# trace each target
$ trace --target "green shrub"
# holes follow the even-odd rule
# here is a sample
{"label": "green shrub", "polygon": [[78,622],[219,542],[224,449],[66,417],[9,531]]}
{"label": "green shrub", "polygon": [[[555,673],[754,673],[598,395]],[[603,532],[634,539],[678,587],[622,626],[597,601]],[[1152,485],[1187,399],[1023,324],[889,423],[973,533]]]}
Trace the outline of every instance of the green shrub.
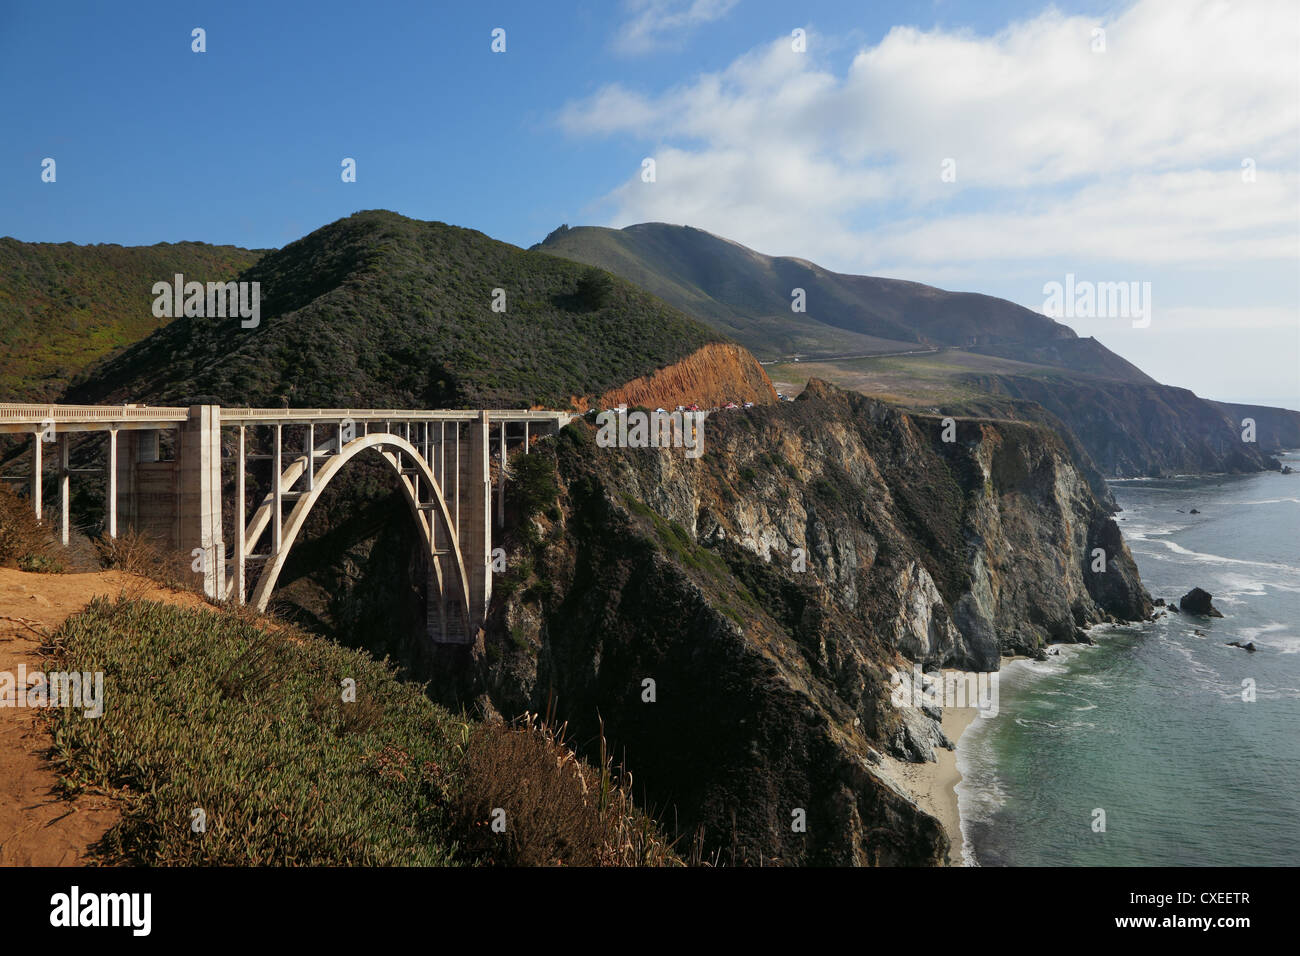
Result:
{"label": "green shrub", "polygon": [[545,509],[552,510],[559,493],[554,460],[548,455],[541,453],[519,454],[512,460],[513,480],[512,492],[519,509],[519,522],[524,523]]}

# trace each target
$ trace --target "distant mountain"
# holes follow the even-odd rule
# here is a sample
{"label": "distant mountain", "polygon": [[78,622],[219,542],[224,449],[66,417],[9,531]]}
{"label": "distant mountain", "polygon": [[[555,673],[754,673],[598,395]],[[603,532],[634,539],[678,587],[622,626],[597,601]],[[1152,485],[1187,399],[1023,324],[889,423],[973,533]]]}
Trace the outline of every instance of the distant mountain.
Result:
{"label": "distant mountain", "polygon": [[388,211],[365,211],[330,224],[266,256],[238,276],[241,281],[260,282],[263,304],[258,328],[243,329],[238,319],[180,318],[103,364],[68,392],[68,400],[82,402],[137,400],[183,404],[195,401],[292,407],[496,407],[538,404],[566,408],[574,396],[597,396],[684,358],[723,337],[629,283],[552,256],[526,251],[469,229],[410,219]]}
{"label": "distant mountain", "polygon": [[[583,227],[558,229],[533,248],[600,267],[622,276],[740,341],[762,360],[796,356],[812,359],[886,353],[944,346],[1096,374],[1119,380],[1151,383],[1153,379],[1091,338],[1081,339],[1065,325],[1011,302],[982,294],[950,292],[915,282],[836,273],[802,259],[767,256],[732,241],[689,226],[648,223],[621,228]],[[806,312],[792,309],[794,289],[804,289]]]}
{"label": "distant mountain", "polygon": [[[834,273],[806,260],[766,256],[737,243],[691,227],[648,223],[623,228],[561,227],[533,248],[614,271],[729,335],[761,357],[787,360],[767,368],[775,380],[797,384],[817,376],[915,410],[1057,422],[1070,431],[1105,476],[1251,471],[1278,467],[1268,453],[1300,443],[1300,413],[1281,409],[1258,409],[1209,403],[1186,389],[1164,386],[1092,338],[1080,338],[1069,327],[1016,304],[986,295],[950,292],[913,282]],[[1242,441],[1240,419],[1253,411],[1260,424],[1256,443]],[[791,311],[793,289],[804,289],[807,312]]]}
{"label": "distant mountain", "polygon": [[169,281],[177,272],[201,281],[227,281],[257,261],[264,251],[194,242],[161,243],[150,246],[124,247],[116,244],[30,243],[0,237],[0,348],[5,356],[0,368],[0,401],[52,401],[79,372],[106,356],[141,339],[169,321],[152,315],[152,283]]}

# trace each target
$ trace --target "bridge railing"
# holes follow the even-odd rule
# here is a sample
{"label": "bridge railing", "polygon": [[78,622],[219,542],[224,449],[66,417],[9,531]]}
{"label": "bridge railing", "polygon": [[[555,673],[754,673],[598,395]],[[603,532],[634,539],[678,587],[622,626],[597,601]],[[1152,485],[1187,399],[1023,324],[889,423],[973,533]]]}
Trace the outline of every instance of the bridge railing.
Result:
{"label": "bridge railing", "polygon": [[[357,422],[476,421],[480,414],[479,410],[438,409],[426,410],[399,409],[295,408],[245,408],[221,406],[222,425],[352,420]],[[0,404],[0,425],[39,425],[43,423],[147,422],[174,423],[188,420],[190,412],[186,407],[132,405]],[[528,421],[565,423],[573,416],[569,413],[543,410],[488,410],[489,420],[515,422]]]}
{"label": "bridge railing", "polygon": [[[334,421],[345,419],[356,421],[474,421],[479,419],[480,410],[442,409],[348,409],[344,408],[322,409],[288,408],[277,409],[222,406],[221,416],[223,424],[242,424],[258,422],[327,420]],[[517,409],[487,409],[490,421],[549,421],[571,417],[571,413],[560,411]]]}
{"label": "bridge railing", "polygon": [[0,404],[0,422],[38,424],[44,421],[65,422],[100,421],[185,421],[190,413],[187,408],[179,407],[122,405],[112,406],[43,405],[27,404]]}

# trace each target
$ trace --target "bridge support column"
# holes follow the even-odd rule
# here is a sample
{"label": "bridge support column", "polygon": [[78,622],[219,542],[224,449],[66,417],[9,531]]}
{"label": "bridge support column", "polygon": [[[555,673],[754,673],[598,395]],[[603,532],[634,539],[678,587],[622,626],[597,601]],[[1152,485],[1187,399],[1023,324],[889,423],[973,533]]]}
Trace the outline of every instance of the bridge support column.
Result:
{"label": "bridge support column", "polygon": [[492,510],[489,458],[491,451],[489,413],[481,410],[477,420],[468,424],[468,455],[458,455],[460,468],[458,496],[464,498],[464,507],[458,509],[457,530],[467,575],[470,604],[467,628],[470,635],[474,635],[484,622],[492,591],[491,550],[491,532]]}
{"label": "bridge support column", "polygon": [[246,558],[245,554],[246,538],[246,426],[240,425],[238,431],[238,443],[237,454],[235,528],[236,534],[235,563],[234,573],[237,605],[244,606],[246,599]]}
{"label": "bridge support column", "polygon": [[114,428],[109,430],[109,452],[107,481],[108,485],[107,498],[107,530],[110,538],[114,540],[117,536],[117,516],[118,446],[118,430]]}
{"label": "bridge support column", "polygon": [[180,430],[179,454],[180,500],[180,547],[184,555],[193,555],[196,548],[202,555],[201,569],[204,592],[209,598],[218,599],[224,597],[225,553],[222,531],[220,406],[212,405],[190,406],[189,418]]}
{"label": "bridge support column", "polygon": [[505,527],[505,485],[507,462],[507,423],[503,420],[498,424],[500,441],[499,450],[498,476],[497,511],[497,526],[500,529]]}
{"label": "bridge support column", "polygon": [[58,448],[60,503],[60,538],[62,546],[67,547],[70,539],[70,483],[69,454],[70,436],[66,432],[59,435]]}
{"label": "bridge support column", "polygon": [[33,454],[31,476],[31,499],[33,503],[36,520],[40,522],[43,518],[42,489],[43,451],[42,447],[43,435],[40,431],[33,434]]}

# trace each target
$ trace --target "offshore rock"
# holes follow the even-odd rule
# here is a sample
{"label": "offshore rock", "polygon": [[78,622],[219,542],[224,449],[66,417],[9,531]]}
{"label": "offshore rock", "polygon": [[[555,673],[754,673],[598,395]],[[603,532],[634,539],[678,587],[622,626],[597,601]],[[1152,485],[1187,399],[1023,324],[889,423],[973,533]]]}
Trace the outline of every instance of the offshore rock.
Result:
{"label": "offshore rock", "polygon": [[1222,613],[1215,608],[1212,603],[1212,595],[1197,586],[1183,596],[1179,601],[1180,610],[1190,613],[1213,617],[1223,617]]}

